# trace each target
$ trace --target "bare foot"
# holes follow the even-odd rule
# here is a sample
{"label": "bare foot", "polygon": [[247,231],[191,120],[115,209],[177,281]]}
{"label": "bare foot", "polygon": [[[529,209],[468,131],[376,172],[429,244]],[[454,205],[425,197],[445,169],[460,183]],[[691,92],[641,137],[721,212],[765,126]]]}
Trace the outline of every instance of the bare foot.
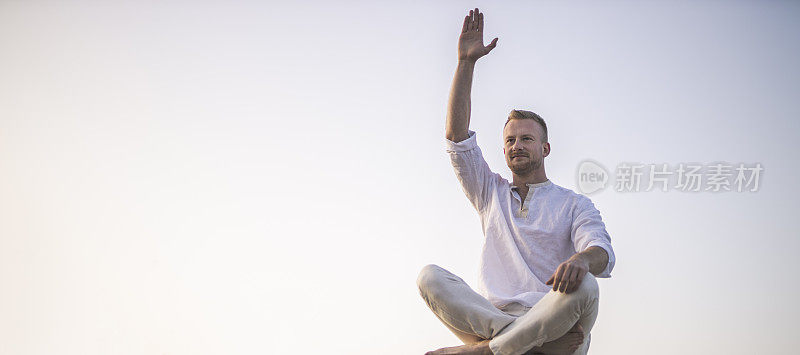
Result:
{"label": "bare foot", "polygon": [[433,351],[427,352],[426,355],[452,355],[456,354],[465,355],[491,355],[492,353],[489,347],[489,340],[486,340],[476,343],[459,346],[443,348]]}
{"label": "bare foot", "polygon": [[532,349],[528,354],[540,354],[551,355],[572,354],[578,349],[583,342],[585,337],[583,329],[578,322],[565,335],[553,341],[545,343],[540,347]]}

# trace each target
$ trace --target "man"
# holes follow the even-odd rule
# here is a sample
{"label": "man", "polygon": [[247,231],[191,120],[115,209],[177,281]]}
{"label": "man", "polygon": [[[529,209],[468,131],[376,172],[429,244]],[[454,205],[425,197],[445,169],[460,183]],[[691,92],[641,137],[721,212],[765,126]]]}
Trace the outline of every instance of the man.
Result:
{"label": "man", "polygon": [[465,18],[458,46],[458,64],[450,94],[446,126],[447,150],[458,179],[466,195],[480,215],[485,239],[480,262],[479,293],[475,292],[459,277],[436,265],[424,266],[417,281],[421,295],[433,312],[465,345],[439,349],[428,354],[585,354],[589,346],[591,330],[597,316],[599,293],[596,277],[608,277],[616,262],[608,233],[598,211],[589,198],[552,183],[546,176],[544,162],[551,150],[544,120],[533,112],[513,109],[503,129],[505,159],[513,175],[512,183],[490,170],[476,142],[475,132],[469,130],[471,81],[476,61],[491,51],[497,44],[497,37],[487,46],[483,45],[483,14],[476,8]]}

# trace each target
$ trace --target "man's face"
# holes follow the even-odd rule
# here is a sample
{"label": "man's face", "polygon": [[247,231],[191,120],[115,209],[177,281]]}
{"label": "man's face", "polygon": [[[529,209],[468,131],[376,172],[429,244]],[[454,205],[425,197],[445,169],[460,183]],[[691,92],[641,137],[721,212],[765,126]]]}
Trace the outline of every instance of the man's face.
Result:
{"label": "man's face", "polygon": [[534,120],[530,119],[516,119],[509,122],[503,130],[504,144],[504,153],[507,164],[512,171],[518,175],[527,175],[543,167],[543,158],[549,155],[550,149],[549,143],[542,142],[543,130],[541,126]]}

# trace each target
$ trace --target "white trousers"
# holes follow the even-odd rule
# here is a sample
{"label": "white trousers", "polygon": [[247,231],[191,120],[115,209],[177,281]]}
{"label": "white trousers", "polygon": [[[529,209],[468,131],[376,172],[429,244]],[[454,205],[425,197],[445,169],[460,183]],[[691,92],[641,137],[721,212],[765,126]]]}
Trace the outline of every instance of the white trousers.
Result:
{"label": "white trousers", "polygon": [[492,352],[497,355],[512,355],[523,354],[547,342],[554,341],[567,333],[579,321],[586,335],[583,343],[573,354],[586,354],[590,343],[590,332],[597,317],[599,298],[599,287],[594,276],[587,272],[578,288],[574,291],[568,294],[551,290],[538,302],[531,309],[514,302],[500,310],[468,286],[461,278],[438,266],[430,264],[424,267],[420,273],[417,282],[422,297],[437,317],[465,344],[491,339],[489,345]]}

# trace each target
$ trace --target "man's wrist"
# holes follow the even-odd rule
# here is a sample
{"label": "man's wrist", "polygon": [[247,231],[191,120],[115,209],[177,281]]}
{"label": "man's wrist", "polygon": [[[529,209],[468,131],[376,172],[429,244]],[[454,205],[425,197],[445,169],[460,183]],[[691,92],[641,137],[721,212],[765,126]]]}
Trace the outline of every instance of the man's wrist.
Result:
{"label": "man's wrist", "polygon": [[579,258],[580,260],[584,261],[587,266],[592,274],[597,275],[603,272],[608,262],[608,254],[604,248],[597,246],[591,246],[580,253],[575,254],[573,257]]}
{"label": "man's wrist", "polygon": [[458,62],[458,66],[461,67],[469,67],[471,68],[475,66],[476,62],[475,60],[463,59],[459,59]]}

